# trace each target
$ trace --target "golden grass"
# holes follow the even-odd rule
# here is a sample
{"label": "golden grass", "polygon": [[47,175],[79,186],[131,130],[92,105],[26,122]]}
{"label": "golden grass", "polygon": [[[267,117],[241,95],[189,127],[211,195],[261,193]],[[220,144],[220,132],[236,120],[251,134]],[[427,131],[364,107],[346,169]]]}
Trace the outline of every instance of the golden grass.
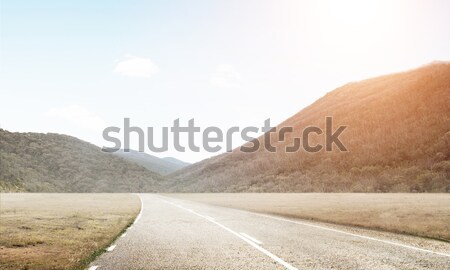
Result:
{"label": "golden grass", "polygon": [[230,207],[252,211],[329,222],[339,224],[349,225],[415,235],[450,241],[450,194],[416,194],[390,193],[386,194],[354,193],[227,193],[203,194],[165,194],[168,196],[221,206]]}
{"label": "golden grass", "polygon": [[114,239],[125,228],[132,222],[140,209],[140,202],[137,196],[129,194],[12,194],[0,193],[0,269],[4,270],[11,269],[81,269]]}

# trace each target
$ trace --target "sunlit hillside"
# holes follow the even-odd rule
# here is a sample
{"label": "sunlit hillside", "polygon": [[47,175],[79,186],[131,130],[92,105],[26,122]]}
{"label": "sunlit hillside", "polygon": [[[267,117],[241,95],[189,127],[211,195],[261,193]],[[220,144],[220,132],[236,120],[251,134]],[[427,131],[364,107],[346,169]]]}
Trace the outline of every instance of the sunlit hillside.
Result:
{"label": "sunlit hillside", "polygon": [[[285,143],[292,144],[292,136],[288,136],[286,142],[278,142],[278,138],[272,137],[273,144],[277,146],[277,154],[269,153],[263,149],[255,153],[243,153],[237,148],[231,153],[227,153],[190,166],[171,175],[171,190],[184,191],[234,191],[271,192],[288,191],[311,192],[443,192],[450,191],[450,63],[437,62],[409,71],[350,83],[332,91],[311,105],[285,121],[277,127],[292,126],[299,136],[302,129],[310,125],[325,126],[325,116],[332,116],[334,126],[344,125],[348,126],[340,138],[349,151],[343,152],[336,150],[329,152],[307,153],[303,151],[288,154],[283,151]],[[323,142],[323,137],[317,137],[317,142]]]}

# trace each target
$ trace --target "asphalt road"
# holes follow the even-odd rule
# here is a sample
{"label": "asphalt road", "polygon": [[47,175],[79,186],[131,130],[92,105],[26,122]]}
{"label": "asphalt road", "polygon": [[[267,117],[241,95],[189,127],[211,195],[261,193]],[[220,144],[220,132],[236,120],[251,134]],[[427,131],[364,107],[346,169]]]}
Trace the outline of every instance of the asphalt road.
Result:
{"label": "asphalt road", "polygon": [[91,264],[90,269],[104,270],[186,269],[370,269],[450,269],[450,243],[415,237],[336,225],[259,214],[250,212],[180,200],[153,194],[141,194],[143,209],[133,225],[103,254]]}

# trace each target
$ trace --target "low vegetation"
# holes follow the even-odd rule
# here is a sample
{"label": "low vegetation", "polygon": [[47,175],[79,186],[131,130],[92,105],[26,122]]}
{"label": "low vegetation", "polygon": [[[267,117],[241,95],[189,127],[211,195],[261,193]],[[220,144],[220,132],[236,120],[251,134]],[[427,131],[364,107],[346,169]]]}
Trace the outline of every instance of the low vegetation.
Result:
{"label": "low vegetation", "polygon": [[[347,84],[333,91],[279,125],[278,130],[282,127],[294,127],[294,134],[289,134],[284,141],[279,141],[277,136],[272,136],[272,145],[277,146],[277,153],[270,153],[263,149],[254,153],[243,153],[237,148],[232,152],[211,158],[182,169],[170,175],[170,190],[182,192],[450,192],[450,63],[434,63],[415,70]],[[294,136],[298,137],[304,128],[311,125],[324,128],[326,116],[332,116],[335,128],[341,125],[348,126],[339,138],[349,151],[344,153],[339,151],[311,153],[300,151],[293,153],[284,153],[285,144],[292,145]],[[323,144],[323,136],[311,136],[312,146],[317,142]],[[259,137],[260,145],[263,145],[263,137]]]}
{"label": "low vegetation", "polygon": [[5,270],[83,269],[91,259],[100,254],[103,249],[133,221],[140,209],[140,202],[137,196],[130,194],[31,194],[0,194],[0,269]]}
{"label": "low vegetation", "polygon": [[203,194],[165,194],[169,196],[194,201],[264,213],[315,220],[340,224],[356,226],[393,232],[402,233],[450,241],[450,194],[386,194],[336,193],[332,194],[316,193],[216,193],[205,193]]}

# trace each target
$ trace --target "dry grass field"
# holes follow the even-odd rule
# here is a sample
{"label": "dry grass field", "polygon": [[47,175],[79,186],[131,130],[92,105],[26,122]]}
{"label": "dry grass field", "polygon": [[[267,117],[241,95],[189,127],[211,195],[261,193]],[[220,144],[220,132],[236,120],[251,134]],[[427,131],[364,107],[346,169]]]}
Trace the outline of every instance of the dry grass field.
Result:
{"label": "dry grass field", "polygon": [[4,270],[11,269],[17,270],[22,269],[83,269],[89,261],[102,252],[103,249],[133,221],[140,209],[140,202],[138,197],[132,194],[12,194],[0,193],[0,269]]}
{"label": "dry grass field", "polygon": [[450,241],[450,194],[416,194],[390,193],[386,194],[362,193],[223,193],[217,194],[203,193],[201,194],[165,194],[168,196],[200,202],[258,212],[322,221],[339,224],[349,225],[433,238]]}

